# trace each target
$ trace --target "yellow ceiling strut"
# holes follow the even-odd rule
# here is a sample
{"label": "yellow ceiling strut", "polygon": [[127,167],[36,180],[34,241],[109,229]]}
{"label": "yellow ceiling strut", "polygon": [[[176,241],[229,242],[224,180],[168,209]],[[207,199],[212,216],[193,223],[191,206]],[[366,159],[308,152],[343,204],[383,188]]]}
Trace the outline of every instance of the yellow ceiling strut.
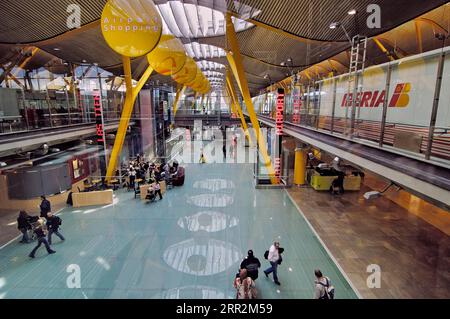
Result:
{"label": "yellow ceiling strut", "polygon": [[378,39],[374,37],[373,40],[382,52],[387,55],[390,60],[390,61],[394,61],[395,60],[392,56],[384,46],[379,39]]}
{"label": "yellow ceiling strut", "polygon": [[419,53],[423,53],[423,48],[422,33],[420,25],[420,20],[416,20],[414,21],[415,25],[416,35],[416,39],[419,51]]}
{"label": "yellow ceiling strut", "polygon": [[174,119],[177,112],[178,108],[178,104],[180,99],[184,93],[186,88],[186,86],[181,87],[183,88],[178,88],[177,91],[176,96],[173,107],[173,115]]}
{"label": "yellow ceiling strut", "polygon": [[239,46],[234,27],[231,19],[231,15],[227,12],[226,17],[226,32],[228,43],[232,53],[228,52],[227,55],[227,59],[230,65],[235,78],[241,91],[252,125],[256,132],[257,142],[259,146],[259,150],[264,160],[266,168],[269,174],[272,184],[277,184],[278,180],[275,175],[275,171],[272,165],[271,160],[268,154],[265,139],[261,132],[258,120],[256,116],[248,87],[248,83],[245,75]]}
{"label": "yellow ceiling strut", "polygon": [[249,141],[249,145],[252,145],[252,143],[248,129],[247,123],[246,122],[241,108],[238,100],[237,95],[231,81],[229,73],[227,72],[226,80],[227,82],[227,88],[230,93],[231,99],[235,109],[236,109],[241,120],[242,127],[246,136],[247,140]]}
{"label": "yellow ceiling strut", "polygon": [[135,102],[138,95],[142,88],[149,78],[153,71],[153,68],[149,66],[144,73],[135,88],[132,87],[131,62],[130,57],[122,56],[125,76],[126,92],[126,96],[123,109],[118,128],[116,137],[112,151],[106,175],[106,181],[109,182],[113,176],[114,176],[118,158],[121,153],[127,130]]}
{"label": "yellow ceiling strut", "polygon": [[226,85],[226,88],[227,96],[225,96],[226,99],[229,105],[230,109],[230,113],[236,117],[238,116],[237,111],[233,102],[232,103],[232,99],[231,94],[229,90],[228,85]]}
{"label": "yellow ceiling strut", "polygon": [[227,83],[225,81],[225,88],[228,95],[228,103],[229,103],[232,114],[234,114],[235,117],[239,116],[235,105],[233,102],[232,97],[232,95],[229,88]]}

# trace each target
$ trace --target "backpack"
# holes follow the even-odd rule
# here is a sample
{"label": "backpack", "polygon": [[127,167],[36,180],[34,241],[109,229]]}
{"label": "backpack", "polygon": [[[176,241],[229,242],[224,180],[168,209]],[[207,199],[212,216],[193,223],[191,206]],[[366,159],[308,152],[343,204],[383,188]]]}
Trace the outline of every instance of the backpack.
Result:
{"label": "backpack", "polygon": [[269,254],[269,250],[266,250],[264,254],[264,258],[267,259],[268,259]]}
{"label": "backpack", "polygon": [[250,272],[258,271],[258,264],[256,263],[250,263],[252,264],[248,264],[246,267],[247,271]]}
{"label": "backpack", "polygon": [[57,224],[58,225],[60,226],[62,223],[61,217],[60,219],[58,216],[55,216]]}
{"label": "backpack", "polygon": [[324,296],[319,299],[334,299],[335,291],[335,287],[329,284],[329,280],[326,276],[325,278],[328,284],[323,284],[323,283],[319,281],[318,283],[324,287],[325,292]]}

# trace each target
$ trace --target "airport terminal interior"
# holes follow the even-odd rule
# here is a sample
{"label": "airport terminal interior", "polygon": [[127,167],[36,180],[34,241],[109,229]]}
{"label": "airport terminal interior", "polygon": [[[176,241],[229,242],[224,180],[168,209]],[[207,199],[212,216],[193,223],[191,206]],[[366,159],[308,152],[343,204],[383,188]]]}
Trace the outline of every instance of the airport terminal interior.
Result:
{"label": "airport terminal interior", "polygon": [[450,5],[444,0],[283,0],[19,0],[0,3],[0,131],[0,299],[450,299]]}

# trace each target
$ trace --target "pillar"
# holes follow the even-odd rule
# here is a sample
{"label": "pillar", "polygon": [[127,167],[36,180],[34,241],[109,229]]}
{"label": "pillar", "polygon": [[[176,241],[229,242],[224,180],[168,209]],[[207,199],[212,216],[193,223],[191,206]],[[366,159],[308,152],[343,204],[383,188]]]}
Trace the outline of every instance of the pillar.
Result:
{"label": "pillar", "polygon": [[294,184],[299,185],[303,185],[305,184],[306,176],[306,152],[301,148],[296,148],[295,151],[295,155],[294,176]]}

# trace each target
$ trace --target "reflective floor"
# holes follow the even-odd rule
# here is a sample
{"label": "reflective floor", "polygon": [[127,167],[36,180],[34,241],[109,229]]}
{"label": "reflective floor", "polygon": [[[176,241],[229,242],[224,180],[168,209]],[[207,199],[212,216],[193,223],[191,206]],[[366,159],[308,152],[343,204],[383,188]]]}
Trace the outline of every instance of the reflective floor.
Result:
{"label": "reflective floor", "polygon": [[[134,199],[134,193],[123,190],[117,191],[113,205],[83,209],[65,208],[61,215],[63,222],[61,231],[67,239],[64,243],[55,238],[53,247],[58,253],[48,256],[43,246],[33,261],[27,256],[33,245],[19,244],[17,240],[0,250],[0,297],[5,298],[234,298],[235,292],[232,283],[241,261],[248,249],[253,249],[262,264],[259,278],[256,282],[260,298],[313,298],[314,269],[319,268],[329,277],[336,288],[336,298],[357,298],[355,293],[321,245],[293,204],[284,190],[256,190],[253,184],[253,164],[186,164],[186,181],[184,186],[168,190],[162,201],[147,204],[139,199]],[[269,265],[263,257],[264,252],[276,238],[285,250],[279,272],[281,286],[277,286],[261,272]],[[77,275],[78,266],[80,271],[80,288],[76,286]]]}

